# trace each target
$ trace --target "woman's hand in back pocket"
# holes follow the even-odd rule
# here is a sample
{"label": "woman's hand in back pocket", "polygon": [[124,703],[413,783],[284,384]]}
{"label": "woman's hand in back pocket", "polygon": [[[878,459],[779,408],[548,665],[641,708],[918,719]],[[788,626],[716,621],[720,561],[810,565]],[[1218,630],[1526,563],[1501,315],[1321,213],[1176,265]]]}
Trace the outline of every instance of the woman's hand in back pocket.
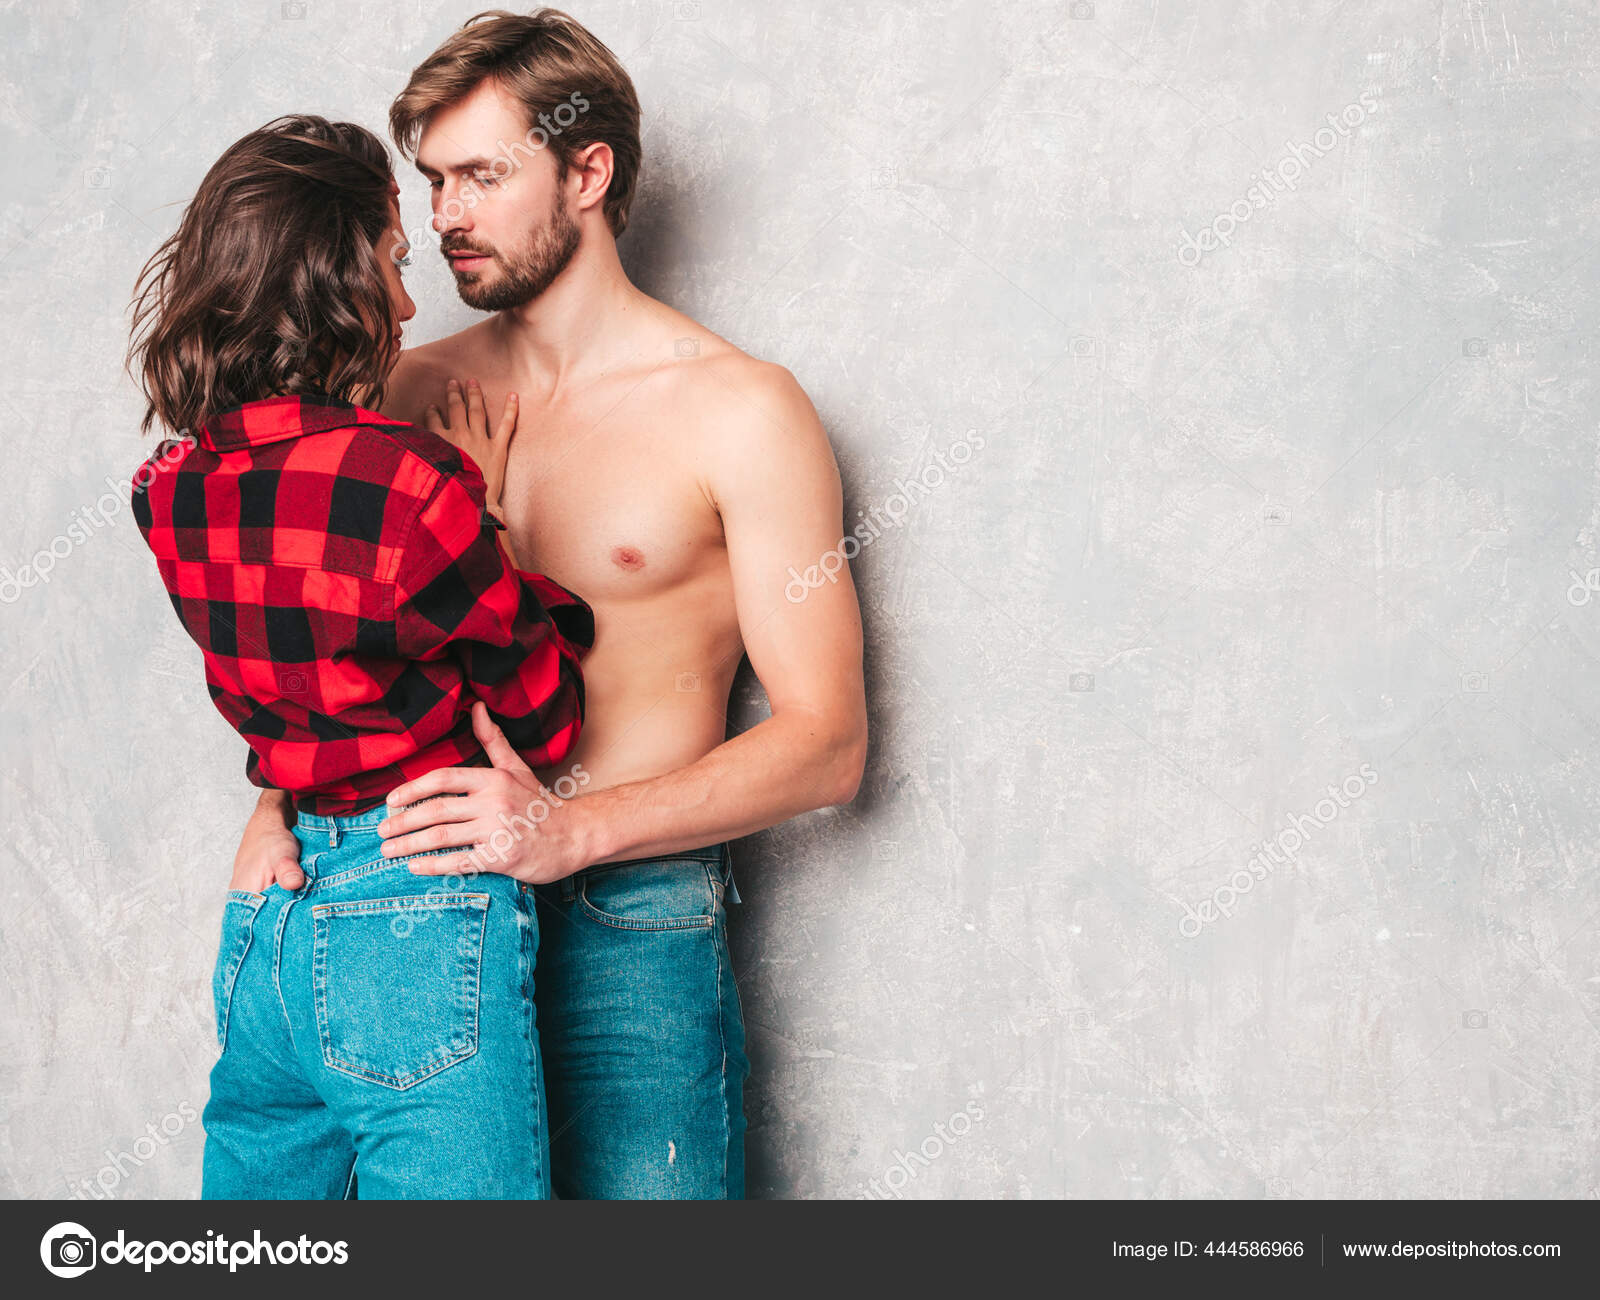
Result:
{"label": "woman's hand in back pocket", "polygon": [[287,824],[285,816],[290,803],[282,791],[264,791],[248,822],[235,857],[230,889],[261,893],[275,882],[291,892],[304,885],[304,875],[299,865],[300,843]]}

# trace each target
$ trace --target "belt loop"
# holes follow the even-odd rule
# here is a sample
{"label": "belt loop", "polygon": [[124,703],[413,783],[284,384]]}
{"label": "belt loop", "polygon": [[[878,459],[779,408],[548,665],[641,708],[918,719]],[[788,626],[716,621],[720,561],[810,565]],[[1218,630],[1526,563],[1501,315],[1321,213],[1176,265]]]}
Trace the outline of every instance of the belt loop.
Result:
{"label": "belt loop", "polygon": [[722,846],[722,855],[724,875],[727,887],[727,896],[729,901],[735,904],[741,904],[742,900],[735,885],[731,855],[731,849],[726,841]]}
{"label": "belt loop", "polygon": [[339,827],[336,823],[330,825],[328,829],[329,843],[329,849],[336,848],[339,844],[341,836]]}
{"label": "belt loop", "polygon": [[563,878],[561,882],[561,900],[566,903],[574,902],[576,894],[576,888],[573,874]]}

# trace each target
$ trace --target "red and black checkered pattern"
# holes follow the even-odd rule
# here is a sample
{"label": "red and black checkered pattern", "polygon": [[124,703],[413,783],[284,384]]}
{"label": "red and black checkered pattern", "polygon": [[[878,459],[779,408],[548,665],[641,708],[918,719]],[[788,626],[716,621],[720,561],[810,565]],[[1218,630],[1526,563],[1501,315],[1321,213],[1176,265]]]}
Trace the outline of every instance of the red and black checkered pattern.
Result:
{"label": "red and black checkered pattern", "polygon": [[579,658],[593,645],[593,615],[585,601],[548,579],[513,569],[497,541],[478,467],[451,444],[430,432],[332,398],[288,396],[249,403],[212,419],[185,452],[152,455],[134,480],[133,511],[184,627],[203,651],[208,689],[217,708],[250,744],[245,772],[255,785],[290,791],[301,809],[328,816],[363,811],[400,784],[438,767],[486,761],[470,726],[471,700],[482,698],[514,747],[535,767],[560,762],[577,740],[585,702]]}

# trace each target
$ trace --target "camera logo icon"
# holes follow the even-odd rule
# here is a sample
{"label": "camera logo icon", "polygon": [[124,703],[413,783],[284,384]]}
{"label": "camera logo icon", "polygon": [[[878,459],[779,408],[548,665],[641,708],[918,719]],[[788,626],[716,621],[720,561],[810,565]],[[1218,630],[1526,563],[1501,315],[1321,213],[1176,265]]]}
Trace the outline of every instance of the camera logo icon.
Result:
{"label": "camera logo icon", "polygon": [[76,1277],[94,1268],[97,1260],[97,1247],[95,1238],[82,1225],[72,1222],[61,1222],[49,1229],[42,1238],[40,1251],[43,1264],[49,1272],[58,1277]]}

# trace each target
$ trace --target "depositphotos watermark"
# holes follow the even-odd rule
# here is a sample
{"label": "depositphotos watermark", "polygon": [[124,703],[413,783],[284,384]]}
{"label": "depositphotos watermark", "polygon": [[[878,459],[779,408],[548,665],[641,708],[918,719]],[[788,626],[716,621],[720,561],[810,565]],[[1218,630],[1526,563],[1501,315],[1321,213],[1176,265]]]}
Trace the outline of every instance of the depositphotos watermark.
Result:
{"label": "depositphotos watermark", "polygon": [[176,438],[165,440],[160,449],[143,463],[130,478],[119,480],[108,475],[103,478],[108,488],[92,504],[80,507],[71,523],[46,546],[14,572],[8,567],[0,569],[0,604],[14,604],[24,591],[48,581],[58,561],[64,560],[94,535],[91,531],[106,528],[135,495],[146,490],[157,474],[171,467],[198,444],[195,436],[185,431]]}
{"label": "depositphotos watermark", "polygon": [[894,1151],[895,1164],[889,1166],[879,1178],[871,1180],[855,1199],[902,1199],[904,1190],[919,1174],[921,1170],[928,1168],[985,1118],[985,1112],[976,1101],[968,1103],[943,1123],[934,1123],[932,1134],[910,1152]]}
{"label": "depositphotos watermark", "polygon": [[199,1114],[192,1102],[184,1101],[158,1121],[146,1125],[146,1134],[130,1143],[131,1150],[122,1150],[113,1154],[109,1147],[104,1152],[106,1162],[92,1178],[83,1178],[73,1185],[73,1196],[80,1200],[92,1198],[98,1200],[114,1198],[116,1189],[134,1170],[140,1168],[199,1119]]}
{"label": "depositphotos watermark", "polygon": [[46,1270],[58,1277],[77,1277],[100,1266],[133,1265],[148,1274],[157,1266],[168,1264],[226,1266],[231,1274],[243,1266],[263,1264],[345,1264],[348,1260],[348,1242],[313,1240],[303,1234],[294,1240],[270,1241],[257,1228],[251,1240],[235,1240],[208,1228],[204,1239],[169,1241],[129,1240],[122,1229],[103,1245],[81,1224],[68,1221],[51,1226],[41,1239],[40,1256]]}
{"label": "depositphotos watermark", "polygon": [[1316,803],[1311,815],[1294,814],[1276,836],[1255,846],[1257,851],[1246,868],[1242,868],[1197,905],[1186,904],[1178,926],[1180,936],[1187,938],[1197,937],[1208,923],[1231,916],[1238,899],[1252,890],[1258,882],[1268,879],[1279,866],[1292,865],[1298,854],[1315,832],[1329,824],[1378,781],[1378,775],[1369,764],[1363,764],[1358,773],[1346,776],[1338,786],[1328,785],[1327,796]]}
{"label": "depositphotos watermark", "polygon": [[1575,570],[1569,570],[1572,582],[1567,591],[1567,599],[1573,607],[1582,607],[1587,605],[1600,590],[1600,568],[1592,568],[1585,574],[1580,574]]}
{"label": "depositphotos watermark", "polygon": [[944,450],[935,452],[934,461],[910,479],[896,479],[894,492],[880,504],[856,513],[866,515],[866,520],[855,527],[802,573],[791,564],[786,570],[790,579],[785,588],[785,597],[791,603],[802,603],[811,591],[838,580],[838,575],[860,552],[890,529],[902,526],[916,501],[930,495],[961,467],[971,462],[975,452],[986,446],[986,438],[973,428]]}
{"label": "depositphotos watermark", "polygon": [[1242,196],[1217,215],[1195,235],[1182,227],[1182,239],[1175,248],[1175,253],[1182,266],[1197,268],[1206,253],[1230,245],[1236,228],[1250,220],[1256,212],[1275,206],[1279,195],[1296,189],[1299,181],[1309,170],[1311,164],[1333,150],[1378,107],[1378,100],[1369,92],[1362,92],[1357,101],[1345,106],[1338,115],[1327,114],[1326,124],[1315,131],[1310,143],[1286,141],[1284,154],[1276,164],[1261,171]]}

